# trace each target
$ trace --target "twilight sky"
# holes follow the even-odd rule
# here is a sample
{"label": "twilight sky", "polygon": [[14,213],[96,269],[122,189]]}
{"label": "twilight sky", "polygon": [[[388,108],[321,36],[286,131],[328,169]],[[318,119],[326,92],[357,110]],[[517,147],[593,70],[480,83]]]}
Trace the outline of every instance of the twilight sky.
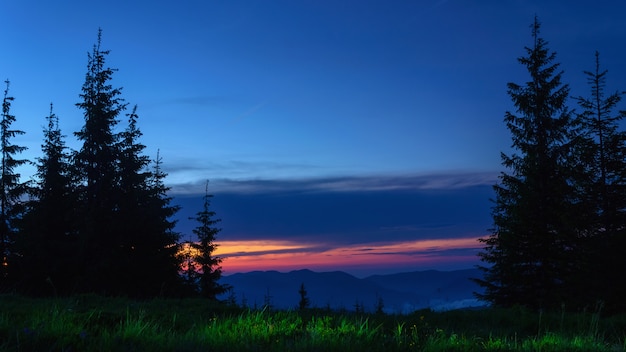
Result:
{"label": "twilight sky", "polygon": [[[1,40],[0,79],[10,78],[16,127],[28,132],[14,143],[28,146],[27,159],[39,156],[44,118],[53,102],[69,147],[78,148],[71,134],[83,125],[82,113],[75,107],[84,78],[87,60],[99,27],[103,28],[103,48],[111,51],[107,65],[119,69],[112,84],[124,87],[123,96],[129,104],[137,106],[148,155],[154,156],[159,148],[173,193],[182,206],[179,225],[186,238],[193,224],[186,217],[200,209],[205,180],[211,179],[210,189],[223,230],[218,239],[225,273],[262,269],[344,270],[358,274],[428,269],[470,267],[476,263],[477,237],[488,234],[491,188],[500,170],[500,151],[509,151],[510,137],[503,122],[504,111],[514,109],[506,92],[506,82],[525,83],[526,71],[516,60],[531,43],[530,25],[537,14],[543,24],[541,34],[557,54],[574,97],[589,93],[582,71],[594,69],[594,51],[599,50],[603,67],[609,70],[607,92],[624,89],[626,49],[626,2],[620,1],[429,0],[419,1],[293,1],[289,0],[255,1],[53,1],[5,0],[0,3]],[[25,180],[33,173],[31,168],[21,170]]]}

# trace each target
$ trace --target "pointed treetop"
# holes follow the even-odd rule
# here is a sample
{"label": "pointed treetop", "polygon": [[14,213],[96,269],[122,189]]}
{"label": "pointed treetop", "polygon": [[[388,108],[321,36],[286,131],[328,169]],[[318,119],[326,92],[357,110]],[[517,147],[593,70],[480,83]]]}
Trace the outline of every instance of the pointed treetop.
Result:
{"label": "pointed treetop", "polygon": [[538,38],[540,31],[541,23],[539,20],[537,15],[535,15],[533,23],[531,26],[532,30],[532,35],[535,40]]}

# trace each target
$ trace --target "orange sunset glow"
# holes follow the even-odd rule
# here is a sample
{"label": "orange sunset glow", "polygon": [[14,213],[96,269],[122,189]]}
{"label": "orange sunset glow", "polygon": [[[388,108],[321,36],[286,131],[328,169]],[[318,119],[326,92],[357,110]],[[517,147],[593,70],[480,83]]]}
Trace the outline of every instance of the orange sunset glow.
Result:
{"label": "orange sunset glow", "polygon": [[282,271],[296,270],[305,268],[320,271],[331,271],[340,268],[358,268],[363,266],[374,265],[380,268],[396,266],[414,267],[416,271],[421,267],[428,267],[438,264],[460,262],[471,262],[477,259],[475,254],[449,256],[444,254],[445,251],[458,250],[469,250],[482,248],[477,236],[470,238],[431,239],[391,243],[378,243],[367,246],[361,244],[327,248],[323,244],[301,243],[271,240],[265,241],[221,241],[214,254],[224,259],[222,265],[225,275],[241,272],[273,270]]}

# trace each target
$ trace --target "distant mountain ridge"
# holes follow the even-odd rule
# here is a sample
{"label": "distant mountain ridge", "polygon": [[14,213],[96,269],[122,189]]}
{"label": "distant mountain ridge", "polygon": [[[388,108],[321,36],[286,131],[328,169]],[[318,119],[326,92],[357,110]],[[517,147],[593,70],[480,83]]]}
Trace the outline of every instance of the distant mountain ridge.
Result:
{"label": "distant mountain ridge", "polygon": [[477,269],[446,271],[429,270],[385,275],[375,275],[359,279],[342,271],[324,272],[315,272],[305,269],[284,273],[276,271],[257,271],[223,276],[219,283],[231,285],[238,304],[244,304],[250,307],[262,307],[268,302],[277,309],[296,309],[300,298],[298,291],[303,283],[312,307],[353,310],[357,304],[370,312],[374,311],[379,298],[383,299],[385,313],[407,313],[424,308],[439,310],[486,305],[474,298],[473,292],[482,292],[481,288],[469,278],[482,278],[482,272]]}

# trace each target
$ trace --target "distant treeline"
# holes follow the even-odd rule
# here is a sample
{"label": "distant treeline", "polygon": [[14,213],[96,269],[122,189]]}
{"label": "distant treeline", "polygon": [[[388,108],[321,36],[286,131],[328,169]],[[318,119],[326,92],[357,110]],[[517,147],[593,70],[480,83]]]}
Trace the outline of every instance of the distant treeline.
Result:
{"label": "distant treeline", "polygon": [[[504,120],[511,133],[513,152],[509,154],[502,153],[502,165],[508,170],[501,173],[499,181],[494,187],[496,195],[494,202],[492,235],[481,240],[486,245],[481,254],[485,279],[476,280],[486,291],[480,297],[500,306],[524,305],[532,308],[578,310],[608,309],[612,312],[626,311],[626,136],[620,124],[626,115],[626,111],[616,111],[624,92],[606,92],[607,71],[601,69],[598,52],[592,70],[584,72],[590,89],[590,95],[571,98],[569,86],[561,81],[562,75],[554,52],[549,51],[546,41],[539,36],[540,24],[536,18],[532,27],[532,45],[525,48],[527,54],[517,60],[527,69],[530,79],[524,84],[508,83],[508,91],[517,112],[506,112]],[[577,102],[577,109],[568,107],[572,101]]]}
{"label": "distant treeline", "polygon": [[[180,208],[171,204],[164,181],[161,158],[157,154],[154,160],[143,154],[145,146],[140,143],[141,132],[137,124],[139,118],[136,106],[127,114],[127,104],[121,96],[121,88],[114,88],[111,82],[115,70],[107,67],[104,62],[109,52],[101,49],[101,30],[88,58],[88,67],[77,108],[83,112],[84,126],[73,134],[83,146],[78,150],[69,150],[59,127],[59,117],[54,114],[52,103],[46,121],[42,148],[43,156],[35,161],[37,171],[34,181],[22,182],[16,170],[19,166],[33,162],[17,157],[27,148],[12,144],[12,138],[25,132],[10,128],[16,117],[11,114],[11,105],[14,99],[9,93],[9,80],[4,91],[0,131],[0,263],[0,291],[39,295],[68,295],[82,293],[94,293],[142,298],[160,296],[202,296],[213,298],[225,289],[216,282],[221,274],[220,259],[212,255],[215,248],[214,237],[219,230],[213,226],[219,221],[209,208],[211,195],[205,193],[204,206],[196,215],[198,226],[194,231],[200,241],[193,243],[180,243],[181,235],[174,231],[175,222],[172,218]],[[124,129],[116,130],[123,113],[127,123]]]}

